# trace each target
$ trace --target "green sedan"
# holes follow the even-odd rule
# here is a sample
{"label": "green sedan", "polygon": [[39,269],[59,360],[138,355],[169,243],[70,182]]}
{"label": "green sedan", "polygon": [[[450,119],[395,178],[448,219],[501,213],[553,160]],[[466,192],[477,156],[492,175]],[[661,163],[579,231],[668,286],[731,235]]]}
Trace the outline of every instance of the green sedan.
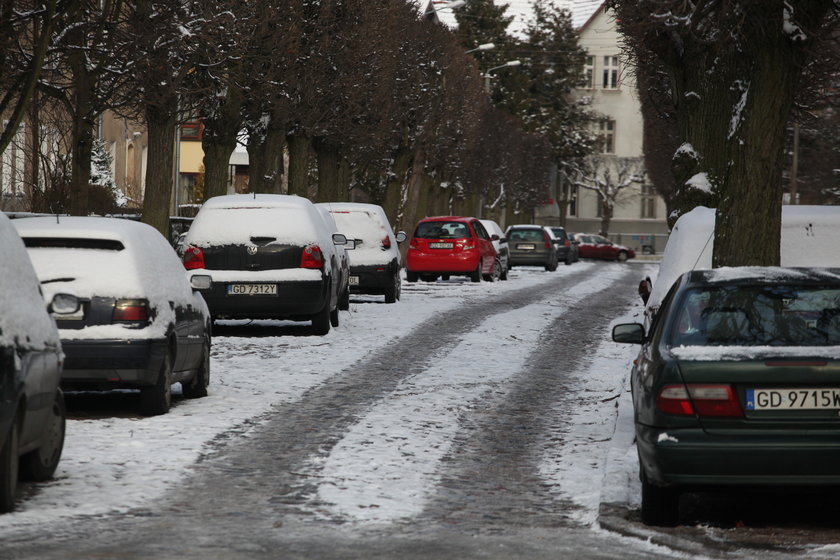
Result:
{"label": "green sedan", "polygon": [[650,525],[675,525],[679,522],[678,510],[680,491],[731,486],[840,485],[840,269],[749,267],[685,272],[674,284],[646,331],[643,325],[635,323],[614,325],[613,341],[642,344],[631,375],[636,438],[642,486],[641,520]]}

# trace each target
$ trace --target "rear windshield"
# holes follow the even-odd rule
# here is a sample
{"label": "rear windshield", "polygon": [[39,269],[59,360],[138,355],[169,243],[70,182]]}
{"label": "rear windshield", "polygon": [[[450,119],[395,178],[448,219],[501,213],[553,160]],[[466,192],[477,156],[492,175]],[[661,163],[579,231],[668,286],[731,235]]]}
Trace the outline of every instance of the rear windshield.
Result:
{"label": "rear windshield", "polygon": [[65,248],[105,250],[120,251],[125,248],[122,242],[116,240],[104,239],[76,238],[42,237],[23,237],[24,244],[28,248]]}
{"label": "rear windshield", "polygon": [[385,229],[373,213],[366,211],[339,211],[333,210],[331,213],[336,223],[339,232],[350,238],[371,242],[379,243],[386,235]]}
{"label": "rear windshield", "polygon": [[833,287],[777,285],[773,286],[729,286],[692,289],[685,293],[675,308],[675,319],[671,331],[671,344],[675,346],[815,346],[840,345],[840,288]]}
{"label": "rear windshield", "polygon": [[461,222],[443,221],[433,221],[431,222],[425,222],[418,224],[414,237],[418,238],[433,239],[453,239],[471,237],[467,224]]}
{"label": "rear windshield", "polygon": [[518,241],[541,242],[546,239],[542,230],[534,229],[518,229],[511,231],[508,237],[509,241]]}
{"label": "rear windshield", "polygon": [[561,229],[552,228],[552,231],[555,237],[560,240],[564,241],[568,238],[567,237],[565,230]]}

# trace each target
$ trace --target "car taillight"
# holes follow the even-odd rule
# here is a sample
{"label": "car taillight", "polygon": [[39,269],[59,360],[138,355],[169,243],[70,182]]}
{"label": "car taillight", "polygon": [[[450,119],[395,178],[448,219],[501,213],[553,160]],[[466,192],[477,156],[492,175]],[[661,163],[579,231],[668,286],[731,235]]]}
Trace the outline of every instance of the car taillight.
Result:
{"label": "car taillight", "polygon": [[419,248],[415,239],[413,238],[412,238],[409,244],[409,249],[414,250],[418,250]]}
{"label": "car taillight", "polygon": [[547,234],[544,234],[544,248],[546,249],[550,249],[551,247],[551,242],[550,238],[548,238]]}
{"label": "car taillight", "polygon": [[310,245],[303,249],[301,257],[300,267],[310,269],[322,269],[324,265],[324,259],[323,254],[319,246],[315,245]]}
{"label": "car taillight", "polygon": [[203,252],[199,247],[190,246],[184,251],[183,258],[183,262],[185,269],[189,270],[205,268],[205,264]]}
{"label": "car taillight", "polygon": [[571,244],[569,240],[567,238],[564,242],[564,246],[567,247],[569,247]]}
{"label": "car taillight", "polygon": [[146,300],[117,300],[113,312],[112,318],[113,322],[129,322],[134,323],[143,322],[147,322],[149,318],[148,304]]}
{"label": "car taillight", "polygon": [[657,410],[670,414],[689,416],[694,415],[712,417],[738,417],[743,415],[740,404],[733,388],[729,385],[687,384],[689,385],[667,385],[661,389],[657,398]]}
{"label": "car taillight", "polygon": [[391,247],[391,242],[389,237],[385,236],[382,240],[381,244],[383,249],[390,249]]}

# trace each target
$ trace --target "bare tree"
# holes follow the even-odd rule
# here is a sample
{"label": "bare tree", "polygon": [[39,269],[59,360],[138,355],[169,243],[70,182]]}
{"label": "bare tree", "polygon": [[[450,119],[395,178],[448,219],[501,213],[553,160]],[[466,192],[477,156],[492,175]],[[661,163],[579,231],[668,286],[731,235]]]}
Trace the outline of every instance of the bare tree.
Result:
{"label": "bare tree", "polygon": [[578,187],[595,192],[597,196],[601,211],[601,224],[599,234],[603,236],[608,235],[610,223],[614,215],[615,207],[621,204],[629,188],[644,181],[644,166],[641,158],[616,157],[612,156],[588,156],[584,161],[573,184]]}

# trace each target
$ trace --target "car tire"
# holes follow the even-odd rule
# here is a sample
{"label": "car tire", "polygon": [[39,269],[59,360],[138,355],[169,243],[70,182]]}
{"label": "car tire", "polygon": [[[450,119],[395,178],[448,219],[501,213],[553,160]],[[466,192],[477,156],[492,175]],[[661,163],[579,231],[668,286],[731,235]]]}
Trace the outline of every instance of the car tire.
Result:
{"label": "car tire", "polygon": [[419,278],[418,273],[409,271],[406,271],[406,279],[407,281],[412,283],[417,282]]}
{"label": "car tire", "polygon": [[449,281],[450,279],[450,275],[448,274],[445,274],[441,275],[441,280],[444,281]]}
{"label": "car tire", "polygon": [[329,309],[330,299],[328,295],[323,308],[315,315],[311,318],[312,324],[312,334],[318,336],[323,336],[329,333],[331,325],[331,313]]}
{"label": "car tire", "polygon": [[509,280],[508,279],[509,266],[507,267],[501,267],[499,279],[503,281]]}
{"label": "car tire", "polygon": [[477,267],[474,271],[469,274],[469,277],[470,281],[476,283],[476,282],[480,282],[482,278],[481,267],[481,263],[479,263]]}
{"label": "car tire", "polygon": [[0,513],[6,513],[10,512],[14,509],[19,473],[19,458],[18,454],[19,444],[19,435],[18,431],[17,420],[15,419],[10,427],[9,434],[7,434],[6,440],[0,453]]}
{"label": "car tire", "polygon": [[395,303],[399,299],[400,285],[400,280],[397,272],[392,279],[391,284],[386,287],[384,295],[385,297],[385,303],[388,304]]}
{"label": "car tire", "polygon": [[151,386],[142,387],[140,393],[140,413],[145,416],[153,416],[165,414],[169,411],[171,404],[171,392],[173,361],[173,352],[167,351],[165,356],[155,384]]}
{"label": "car tire", "polygon": [[628,255],[626,251],[620,251],[617,256],[616,259],[617,261],[622,263],[627,261],[628,259]]}
{"label": "car tire", "polygon": [[556,271],[557,267],[557,262],[556,260],[552,260],[552,261],[546,264],[545,266],[545,270],[548,271]]}
{"label": "car tire", "polygon": [[338,327],[340,322],[339,314],[339,310],[337,306],[336,308],[331,311],[330,314],[330,323],[332,327]]}
{"label": "car tire", "polygon": [[573,260],[571,255],[567,253],[565,260],[565,265],[569,266],[570,265],[573,263]]}
{"label": "car tire", "polygon": [[641,519],[644,524],[654,526],[676,526],[679,518],[679,494],[676,489],[657,486],[648,481],[646,475],[642,471],[641,476],[642,489],[641,504]]}
{"label": "car tire", "polygon": [[66,430],[66,408],[63,393],[57,389],[41,445],[36,449],[20,458],[20,477],[24,480],[39,482],[45,481],[52,478],[58,466],[63,449]]}
{"label": "car tire", "polygon": [[484,280],[490,282],[494,282],[499,280],[501,276],[501,265],[500,260],[496,259],[490,274],[484,276]]}
{"label": "car tire", "polygon": [[338,303],[338,309],[344,311],[349,310],[350,306],[350,290],[348,286],[341,296]]}
{"label": "car tire", "polygon": [[208,390],[210,374],[210,344],[206,340],[203,346],[201,363],[194,377],[190,383],[182,382],[182,393],[184,397],[192,399],[206,397],[208,394]]}

